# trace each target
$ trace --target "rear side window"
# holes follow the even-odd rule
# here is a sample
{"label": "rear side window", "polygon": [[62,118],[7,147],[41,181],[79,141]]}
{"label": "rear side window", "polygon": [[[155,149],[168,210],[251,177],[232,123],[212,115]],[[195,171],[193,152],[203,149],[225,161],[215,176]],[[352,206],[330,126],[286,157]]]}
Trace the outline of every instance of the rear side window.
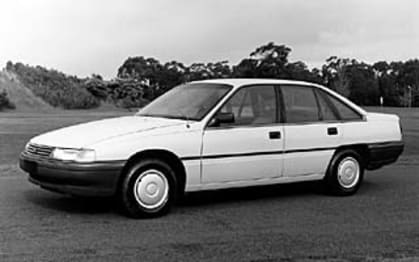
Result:
{"label": "rear side window", "polygon": [[327,94],[324,92],[322,92],[324,96],[328,97],[327,98],[330,102],[336,109],[339,115],[341,120],[358,120],[362,119],[362,116],[353,109],[338,99],[331,95]]}
{"label": "rear side window", "polygon": [[293,85],[289,86],[285,85],[281,87],[284,103],[286,118],[288,123],[314,122],[320,121],[320,114],[315,94],[313,88]]}

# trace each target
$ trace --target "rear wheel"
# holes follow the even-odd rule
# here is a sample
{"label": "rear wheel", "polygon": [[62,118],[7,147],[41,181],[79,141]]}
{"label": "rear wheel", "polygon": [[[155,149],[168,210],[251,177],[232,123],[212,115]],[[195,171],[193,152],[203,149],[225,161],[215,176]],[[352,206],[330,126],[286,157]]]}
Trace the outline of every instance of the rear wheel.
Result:
{"label": "rear wheel", "polygon": [[120,195],[121,204],[125,212],[130,216],[134,218],[147,217],[154,217],[163,215],[169,212],[171,206],[174,200],[176,189],[176,181],[175,174],[171,167],[163,161],[156,159],[145,159],[134,165],[129,169],[121,184]]}
{"label": "rear wheel", "polygon": [[351,195],[355,193],[359,188],[361,184],[363,179],[364,167],[362,161],[361,155],[354,150],[348,149],[337,152],[331,161],[324,181],[327,189],[330,192],[337,195]]}

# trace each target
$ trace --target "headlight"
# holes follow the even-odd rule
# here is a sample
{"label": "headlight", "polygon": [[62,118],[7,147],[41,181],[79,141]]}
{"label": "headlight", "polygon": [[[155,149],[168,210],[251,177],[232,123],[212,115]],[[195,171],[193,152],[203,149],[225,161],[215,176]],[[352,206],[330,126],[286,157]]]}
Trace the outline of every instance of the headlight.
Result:
{"label": "headlight", "polygon": [[90,149],[65,149],[58,148],[54,149],[51,155],[52,158],[65,161],[86,162],[91,162],[95,161],[96,157],[95,151]]}

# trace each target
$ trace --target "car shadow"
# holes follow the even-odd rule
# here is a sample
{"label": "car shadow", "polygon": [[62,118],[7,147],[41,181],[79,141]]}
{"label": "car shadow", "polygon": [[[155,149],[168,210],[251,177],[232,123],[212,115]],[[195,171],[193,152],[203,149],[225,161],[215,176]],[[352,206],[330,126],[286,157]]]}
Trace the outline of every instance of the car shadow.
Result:
{"label": "car shadow", "polygon": [[[222,204],[236,202],[250,202],[260,200],[262,199],[267,200],[294,198],[305,198],[308,196],[330,197],[334,198],[339,196],[334,195],[326,191],[321,181],[310,181],[308,182],[299,182],[295,183],[247,187],[243,188],[225,189],[220,190],[204,191],[189,193],[184,197],[181,200],[178,205],[181,206],[200,206]],[[380,187],[369,181],[364,180],[360,189],[355,195],[359,195],[370,194],[374,192],[374,190],[380,190]]]}
{"label": "car shadow", "polygon": [[[316,181],[304,182],[274,185],[229,189],[195,192],[186,194],[176,205],[180,207],[192,207],[215,206],[221,204],[252,202],[259,200],[274,200],[279,199],[284,200],[288,198],[306,198],[307,196],[332,197],[336,197],[326,193],[323,188],[321,182]],[[47,209],[62,211],[75,214],[102,214],[106,213],[123,214],[115,198],[109,197],[105,198],[77,197],[37,190],[29,190],[25,192],[25,197],[29,202]],[[358,195],[369,194],[377,188],[375,184],[364,180],[362,187],[357,193]]]}
{"label": "car shadow", "polygon": [[315,181],[311,182],[304,182],[284,184],[261,186],[256,186],[241,188],[227,189],[197,192],[189,193],[180,201],[179,205],[184,206],[195,206],[212,205],[220,203],[241,202],[245,202],[263,199],[272,199],[292,197],[301,196],[301,197],[309,195],[325,195],[322,185],[319,181]]}
{"label": "car shadow", "polygon": [[118,213],[116,202],[113,198],[109,198],[77,197],[46,192],[37,190],[30,190],[25,192],[25,197],[29,202],[47,209],[57,210],[77,214],[93,214],[114,213]]}

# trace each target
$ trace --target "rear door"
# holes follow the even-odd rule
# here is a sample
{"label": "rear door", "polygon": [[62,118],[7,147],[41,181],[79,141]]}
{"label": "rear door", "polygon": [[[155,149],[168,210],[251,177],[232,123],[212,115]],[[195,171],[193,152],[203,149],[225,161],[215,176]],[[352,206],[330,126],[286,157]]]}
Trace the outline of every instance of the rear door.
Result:
{"label": "rear door", "polygon": [[324,174],[336,147],[340,144],[341,136],[341,125],[338,114],[327,103],[324,98],[317,93],[316,88],[302,85],[281,85],[281,92],[283,100],[283,109],[285,114],[284,137],[285,141],[284,150],[284,176],[291,177]]}
{"label": "rear door", "polygon": [[249,86],[240,88],[222,107],[219,112],[234,114],[234,122],[214,127],[207,127],[204,132],[203,139],[202,166],[202,183],[211,183],[247,181],[258,179],[263,179],[281,176],[282,168],[282,162],[284,142],[283,137],[283,126],[279,123],[278,104],[278,93],[273,85],[265,85],[259,86]]}

